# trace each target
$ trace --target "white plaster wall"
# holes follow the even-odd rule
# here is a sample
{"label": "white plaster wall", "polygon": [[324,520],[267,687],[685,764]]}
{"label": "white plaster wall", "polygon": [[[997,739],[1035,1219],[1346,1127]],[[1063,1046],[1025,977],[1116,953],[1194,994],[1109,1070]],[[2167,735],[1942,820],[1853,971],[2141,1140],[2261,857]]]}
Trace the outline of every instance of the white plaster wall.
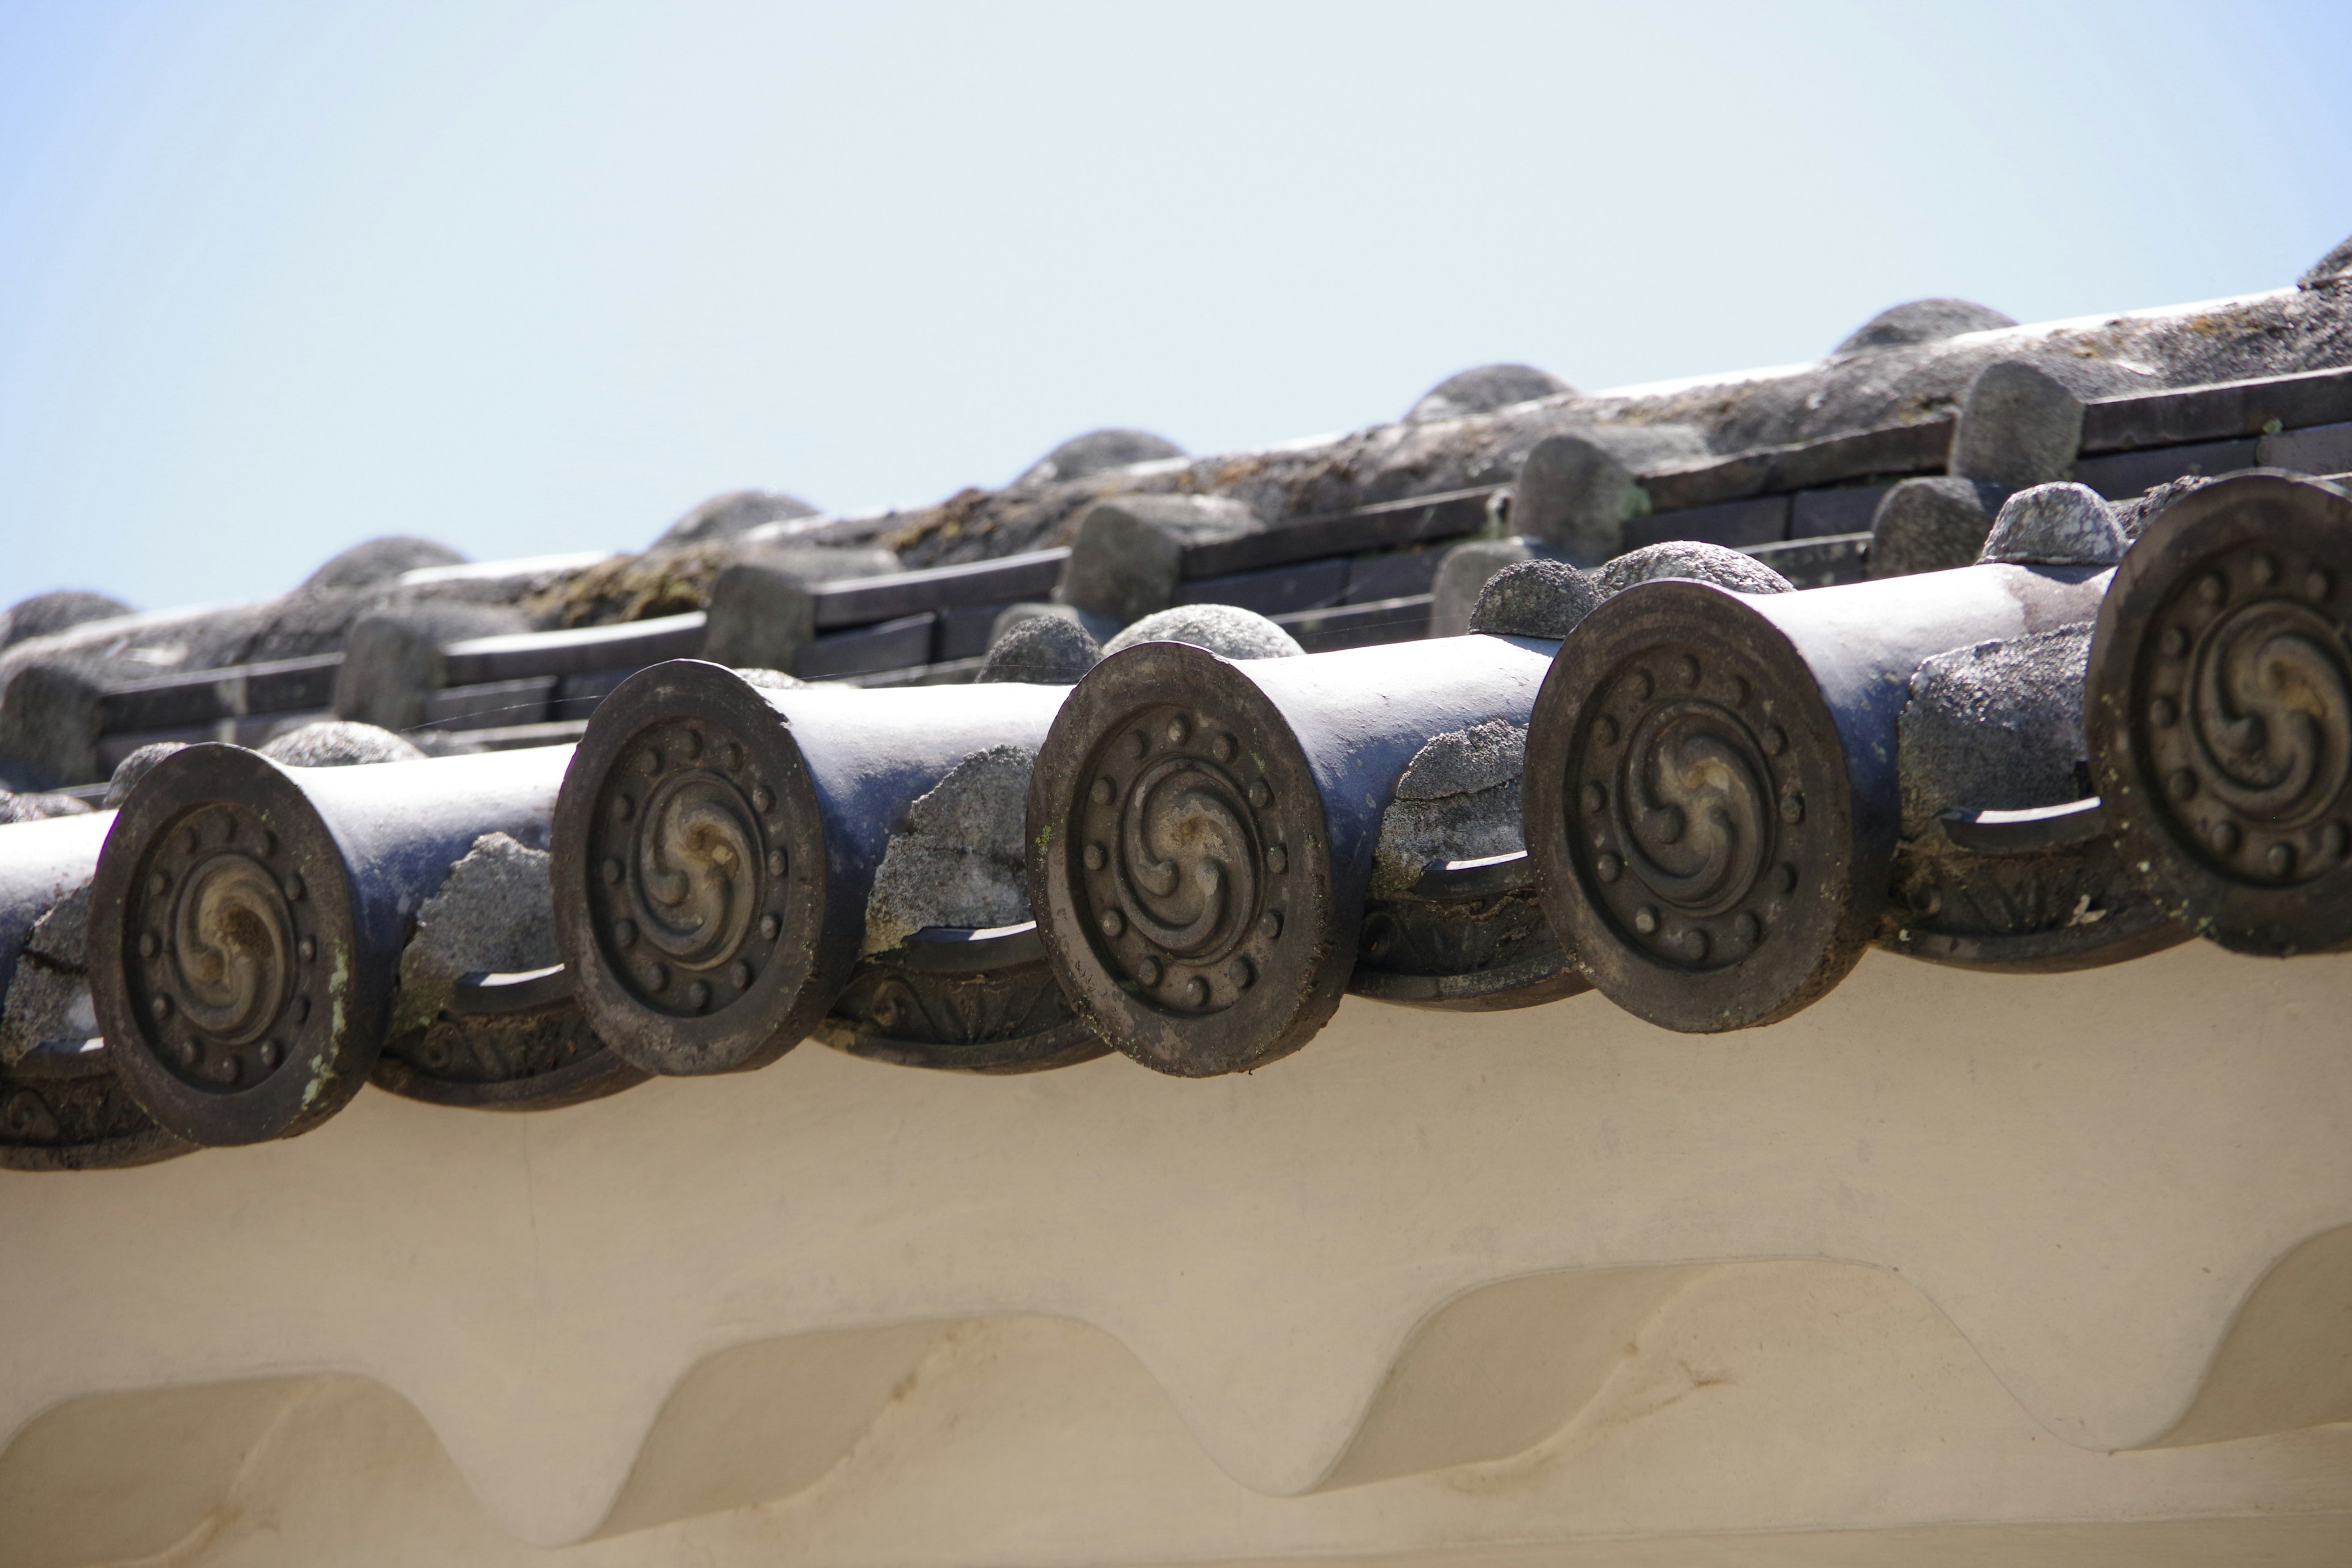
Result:
{"label": "white plaster wall", "polygon": [[[1999,1531],[2004,1561],[2084,1562],[2087,1530],[2122,1562],[2256,1549],[2290,1562],[2352,1560],[2352,1084],[2344,1034],[2352,958],[2266,963],[2196,946],[2080,976],[1990,979],[1874,955],[1826,1003],[1776,1028],[1710,1038],[1655,1032],[1589,996],[1521,1014],[1459,1017],[1351,1004],[1307,1051],[1251,1077],[1180,1083],[1115,1059],[1025,1079],[927,1076],[803,1048],[761,1074],[671,1083],[540,1118],[460,1114],[371,1095],[310,1138],[123,1173],[0,1178],[0,1542],[44,1565],[167,1551],[173,1562],[1136,1563],[1384,1554],[1470,1562],[1548,1542],[1546,1561],[1796,1562],[1822,1532],[1925,1563]],[[551,1560],[521,1546],[589,1541]]]}

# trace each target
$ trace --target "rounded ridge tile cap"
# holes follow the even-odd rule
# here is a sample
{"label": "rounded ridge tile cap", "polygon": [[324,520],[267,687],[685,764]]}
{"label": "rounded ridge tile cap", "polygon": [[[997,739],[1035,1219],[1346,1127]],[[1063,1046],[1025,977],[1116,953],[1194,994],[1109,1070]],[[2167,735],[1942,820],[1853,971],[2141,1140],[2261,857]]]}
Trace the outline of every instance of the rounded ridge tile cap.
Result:
{"label": "rounded ridge tile cap", "polygon": [[1507,363],[1482,365],[1450,375],[1418,399],[1405,416],[1405,423],[1417,423],[1486,412],[1577,390],[1567,382],[1541,368]]}
{"label": "rounded ridge tile cap", "polygon": [[1880,311],[1841,342],[1832,353],[1832,359],[1873,349],[1930,342],[1974,331],[2017,326],[2018,322],[2004,313],[1971,301],[1943,297],[1907,301]]}
{"label": "rounded ridge tile cap", "polygon": [[2107,502],[2087,486],[2068,481],[2038,485],[2014,493],[2003,503],[1979,558],[1980,563],[2062,565],[2111,565],[2120,561],[2129,544],[2126,533]]}
{"label": "rounded ridge tile cap", "polygon": [[1063,442],[1024,471],[1013,482],[1015,486],[1036,485],[1076,479],[1140,463],[1188,456],[1181,447],[1154,433],[1130,428],[1105,428],[1087,432]]}
{"label": "rounded ridge tile cap", "polygon": [[716,495],[694,506],[671,524],[652,542],[655,549],[711,542],[736,538],[768,523],[819,516],[819,509],[800,498],[784,492],[741,489]]}
{"label": "rounded ridge tile cap", "polygon": [[124,757],[111,774],[101,805],[102,809],[119,808],[140,780],[165,757],[185,749],[187,742],[166,741],[142,744]]}
{"label": "rounded ridge tile cap", "polygon": [[297,592],[314,592],[366,588],[386,583],[411,570],[466,563],[466,556],[443,543],[414,536],[392,535],[368,540],[349,547],[320,565],[298,587]]}
{"label": "rounded ridge tile cap", "polygon": [[1013,622],[992,641],[974,679],[975,683],[1013,682],[1064,686],[1073,685],[1104,657],[1099,643],[1075,619],[1058,616],[1037,616]]}
{"label": "rounded ridge tile cap", "polygon": [[257,750],[269,760],[292,767],[333,767],[418,760],[427,754],[401,735],[370,723],[326,719],[284,731]]}
{"label": "rounded ridge tile cap", "polygon": [[1794,585],[1774,569],[1746,552],[1720,545],[1691,541],[1666,541],[1636,550],[1610,560],[1593,574],[1603,600],[1642,582],[1670,579],[1693,580],[1736,593],[1752,595],[1795,592]]}
{"label": "rounded ridge tile cap", "polygon": [[1277,624],[1259,614],[1233,605],[1202,604],[1179,605],[1141,617],[1114,636],[1103,647],[1104,658],[1144,643],[1171,642],[1188,644],[1230,659],[1252,659],[1303,656],[1305,648]]}
{"label": "rounded ridge tile cap", "polygon": [[1567,562],[1532,559],[1507,565],[1489,578],[1480,593],[1470,616],[1469,629],[1475,633],[1552,639],[1563,639],[1578,622],[1602,601],[1603,595],[1592,579]]}
{"label": "rounded ridge tile cap", "polygon": [[32,637],[49,635],[93,621],[110,618],[133,613],[131,605],[112,596],[92,591],[69,589],[47,592],[20,599],[0,614],[0,648]]}

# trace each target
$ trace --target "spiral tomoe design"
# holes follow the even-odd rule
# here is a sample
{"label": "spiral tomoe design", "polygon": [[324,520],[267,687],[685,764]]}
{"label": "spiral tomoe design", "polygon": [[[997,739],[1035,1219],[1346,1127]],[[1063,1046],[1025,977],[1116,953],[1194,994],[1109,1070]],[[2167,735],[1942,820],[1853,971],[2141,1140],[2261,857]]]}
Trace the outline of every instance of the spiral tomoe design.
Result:
{"label": "spiral tomoe design", "polygon": [[268,1027],[283,1004],[293,967],[290,909],[276,879],[266,867],[247,854],[230,850],[198,860],[181,883],[170,918],[174,990],[190,1026],[225,1047],[246,1046]]}
{"label": "spiral tomoe design", "polygon": [[2131,722],[2155,798],[2179,841],[2227,881],[2253,888],[2292,889],[2344,867],[2352,838],[2352,664],[2336,618],[2339,584],[2329,567],[2297,551],[2248,546],[2210,556],[2174,586],[2150,621],[2131,697]]}
{"label": "spiral tomoe design", "polygon": [[1734,712],[1707,700],[1687,700],[1659,704],[1644,714],[1617,768],[1612,818],[1638,879],[1664,902],[1696,918],[1718,915],[1738,905],[1754,891],[1770,847],[1772,812],[1765,766],[1756,742]]}
{"label": "spiral tomoe design", "polygon": [[725,778],[698,769],[662,778],[650,794],[635,838],[630,883],[647,942],[688,967],[705,968],[737,953],[749,930],[761,877],[760,836],[741,792]]}
{"label": "spiral tomoe design", "polygon": [[134,950],[124,979],[142,1024],[143,1043],[180,1082],[191,1088],[220,1094],[254,1088],[283,1068],[312,1012],[319,947],[315,901],[292,858],[256,813],[237,804],[217,803],[190,814],[160,836],[142,862],[126,904],[125,928]]}
{"label": "spiral tomoe design", "polygon": [[707,719],[681,719],[652,724],[632,738],[601,784],[589,844],[591,919],[612,971],[635,1002],[656,1012],[688,1016],[717,1013],[742,996],[769,964],[783,924],[782,894],[792,868],[784,842],[780,792],[735,733]]}
{"label": "spiral tomoe design", "polygon": [[1277,956],[1288,908],[1287,881],[1294,845],[1274,787],[1251,747],[1213,715],[1160,704],[1127,717],[1089,759],[1077,805],[1074,868],[1079,910],[1099,961],[1134,994],[1161,1011],[1195,1015],[1217,1013],[1241,1000]]}
{"label": "spiral tomoe design", "polygon": [[1786,917],[1807,848],[1806,808],[1787,731],[1772,700],[1724,651],[1693,647],[1646,649],[1612,671],[1587,706],[1567,783],[1567,835],[1583,889],[1623,943],[1663,965],[1692,971],[1720,970],[1754,956]]}
{"label": "spiral tomoe design", "polygon": [[1171,957],[1210,964],[1238,948],[1260,900],[1260,841],[1238,785],[1222,768],[1194,756],[1179,753],[1154,758],[1133,780],[1119,801],[1116,882],[1122,903],[1140,935]]}

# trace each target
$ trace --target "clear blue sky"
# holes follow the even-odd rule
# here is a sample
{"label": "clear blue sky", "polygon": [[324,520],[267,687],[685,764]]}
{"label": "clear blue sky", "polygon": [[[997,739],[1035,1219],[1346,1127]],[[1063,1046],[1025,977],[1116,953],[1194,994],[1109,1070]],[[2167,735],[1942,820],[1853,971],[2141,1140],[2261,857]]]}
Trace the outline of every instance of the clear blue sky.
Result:
{"label": "clear blue sky", "polygon": [[701,496],[748,484],[786,489],[843,511],[1003,481],[1063,437],[1106,423],[1151,427],[1197,451],[1234,448],[1391,418],[1444,374],[1494,358],[1530,360],[1588,387],[1814,357],[1876,308],[1911,296],[1958,293],[2030,320],[2197,299],[2284,284],[2352,227],[2352,5],[845,5],[477,0],[0,0],[0,603],[54,585],[101,587],[147,607],[276,594],[343,544],[391,531],[437,536],[477,558],[642,542]]}

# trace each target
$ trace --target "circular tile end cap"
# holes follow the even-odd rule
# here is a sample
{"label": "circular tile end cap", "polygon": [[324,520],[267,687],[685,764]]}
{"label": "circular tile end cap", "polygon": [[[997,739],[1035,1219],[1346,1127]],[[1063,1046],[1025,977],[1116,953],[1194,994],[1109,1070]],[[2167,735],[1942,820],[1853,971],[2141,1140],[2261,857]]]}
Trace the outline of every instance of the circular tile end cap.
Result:
{"label": "circular tile end cap", "polygon": [[1050,959],[1073,1002],[1102,1038],[1145,1065],[1174,1076],[1202,1077],[1254,1068],[1301,1047],[1327,1022],[1345,990],[1360,911],[1337,908],[1324,811],[1307,757],[1276,708],[1237,666],[1189,645],[1148,644],[1109,658],[1078,685],[1055,722],[1033,775],[1029,809],[1032,894]]}

